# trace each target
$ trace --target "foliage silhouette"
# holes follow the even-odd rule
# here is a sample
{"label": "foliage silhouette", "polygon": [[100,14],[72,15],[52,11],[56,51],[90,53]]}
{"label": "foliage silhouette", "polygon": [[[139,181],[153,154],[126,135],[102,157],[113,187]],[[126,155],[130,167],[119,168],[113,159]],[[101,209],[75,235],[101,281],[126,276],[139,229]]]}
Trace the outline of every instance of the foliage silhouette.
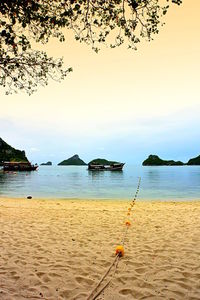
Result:
{"label": "foliage silhouette", "polygon": [[[153,39],[153,35],[158,33],[161,22],[161,17],[166,14],[170,2],[180,5],[183,0],[107,0],[105,1],[99,0],[18,0],[12,1],[6,0],[0,1],[0,85],[6,89],[6,94],[12,93],[21,90],[27,92],[29,95],[36,91],[38,86],[44,86],[48,84],[49,79],[60,81],[64,79],[68,73],[72,71],[72,68],[63,68],[63,58],[55,59],[49,56],[43,51],[33,50],[33,42],[45,44],[52,37],[58,38],[62,43],[65,39],[63,32],[67,30],[73,31],[76,40],[91,45],[93,50],[97,52],[99,51],[101,44],[106,44],[113,48],[126,43],[128,48],[135,49],[141,38]],[[160,5],[162,1],[166,5]]]}

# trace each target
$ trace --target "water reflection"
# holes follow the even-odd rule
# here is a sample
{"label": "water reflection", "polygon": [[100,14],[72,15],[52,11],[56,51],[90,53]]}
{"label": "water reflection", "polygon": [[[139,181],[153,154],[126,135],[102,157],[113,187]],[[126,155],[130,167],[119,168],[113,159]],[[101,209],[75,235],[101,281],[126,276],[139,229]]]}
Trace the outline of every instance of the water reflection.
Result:
{"label": "water reflection", "polygon": [[68,198],[72,197],[77,198],[113,198],[117,199],[128,198],[130,199],[135,192],[137,185],[139,175],[142,178],[139,198],[148,199],[169,199],[173,198],[184,199],[195,199],[199,198],[200,192],[200,167],[150,167],[132,166],[126,165],[123,171],[89,171],[84,167],[60,167],[54,166],[50,168],[40,167],[38,171],[26,173],[27,172],[9,173],[0,173],[0,195],[19,197],[30,195],[34,197],[49,197]]}
{"label": "water reflection", "polygon": [[105,172],[103,171],[98,171],[92,170],[94,171],[88,170],[87,169],[88,173],[88,177],[89,175],[92,179],[93,180],[99,179],[105,177]]}
{"label": "water reflection", "polygon": [[119,180],[123,179],[123,170],[109,171],[100,171],[92,170],[94,171],[88,170],[88,177],[89,175],[92,179],[93,180],[101,180],[109,177],[112,180],[117,180],[115,179]]}
{"label": "water reflection", "polygon": [[6,195],[9,190],[9,192],[16,191],[17,194],[19,190],[19,189],[24,187],[26,185],[27,177],[31,176],[31,173],[21,172],[1,172],[0,175],[0,193],[4,195]]}
{"label": "water reflection", "polygon": [[147,176],[148,180],[154,180],[152,181],[158,180],[160,179],[160,175],[161,175],[160,171],[158,169],[154,169],[152,170],[146,170],[148,171],[144,172],[144,176]]}

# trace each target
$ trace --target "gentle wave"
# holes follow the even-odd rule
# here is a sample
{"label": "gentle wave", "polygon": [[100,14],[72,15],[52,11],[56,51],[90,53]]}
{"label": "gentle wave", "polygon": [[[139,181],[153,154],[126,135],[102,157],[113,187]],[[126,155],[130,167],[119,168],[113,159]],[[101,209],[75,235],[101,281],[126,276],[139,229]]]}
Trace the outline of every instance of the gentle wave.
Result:
{"label": "gentle wave", "polygon": [[151,199],[168,200],[174,199],[179,200],[189,200],[200,199],[200,166],[148,167],[125,165],[123,172],[108,171],[96,172],[88,171],[86,166],[40,166],[38,171],[13,173],[0,173],[0,196],[17,197],[25,197],[29,195],[41,198],[68,198],[123,199],[129,199],[133,197],[138,181],[138,177],[141,176],[141,186],[139,198],[145,200]]}

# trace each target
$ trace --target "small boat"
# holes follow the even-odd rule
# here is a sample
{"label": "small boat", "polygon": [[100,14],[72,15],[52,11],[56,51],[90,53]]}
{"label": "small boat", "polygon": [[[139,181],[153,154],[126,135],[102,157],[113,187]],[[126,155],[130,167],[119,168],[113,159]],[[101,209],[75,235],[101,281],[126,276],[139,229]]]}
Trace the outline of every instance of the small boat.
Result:
{"label": "small boat", "polygon": [[126,164],[124,163],[112,163],[114,164],[107,165],[93,164],[89,164],[88,166],[88,170],[91,171],[122,171],[123,167]]}
{"label": "small boat", "polygon": [[38,166],[37,164],[35,165],[33,165],[29,162],[3,162],[3,171],[32,171],[37,170]]}

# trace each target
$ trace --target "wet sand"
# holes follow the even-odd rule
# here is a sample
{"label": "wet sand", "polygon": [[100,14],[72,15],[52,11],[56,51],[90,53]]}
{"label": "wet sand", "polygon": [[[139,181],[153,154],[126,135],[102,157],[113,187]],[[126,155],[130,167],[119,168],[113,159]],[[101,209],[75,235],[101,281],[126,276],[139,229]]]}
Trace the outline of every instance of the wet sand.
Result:
{"label": "wet sand", "polygon": [[[115,300],[130,299],[200,299],[200,202],[143,202],[137,201],[129,217],[126,212],[131,203],[127,201],[64,200],[36,200],[0,198],[0,300],[39,299],[53,300],[62,299],[87,299],[87,297],[115,258],[115,247],[121,243],[126,231],[124,244],[125,254],[120,260],[115,274],[112,278],[111,283],[97,299]],[[131,226],[126,230],[125,221],[130,218]]]}

